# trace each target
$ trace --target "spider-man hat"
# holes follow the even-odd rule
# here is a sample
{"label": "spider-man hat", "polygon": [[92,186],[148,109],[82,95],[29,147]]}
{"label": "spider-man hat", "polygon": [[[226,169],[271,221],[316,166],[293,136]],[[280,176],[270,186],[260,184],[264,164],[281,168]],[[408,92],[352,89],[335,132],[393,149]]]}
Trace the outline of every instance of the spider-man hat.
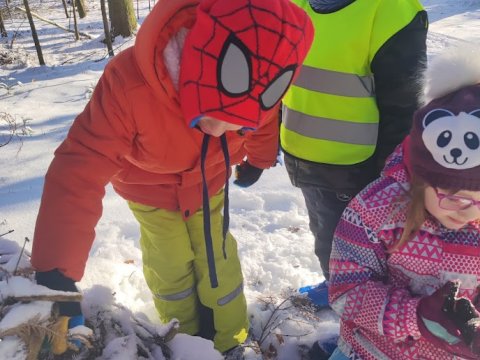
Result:
{"label": "spider-man hat", "polygon": [[187,36],[182,54],[180,73],[180,97],[183,114],[189,126],[193,127],[203,115],[252,129],[256,129],[272,108],[278,104],[295,77],[312,43],[314,32],[311,22],[307,14],[289,0],[201,0],[197,8],[196,21]]}
{"label": "spider-man hat", "polygon": [[432,186],[452,190],[459,189],[475,191],[480,190],[480,66],[478,50],[462,48],[452,50],[435,58],[425,72],[424,81],[424,101],[426,105],[420,108],[415,114],[410,138],[410,163],[412,172]]}

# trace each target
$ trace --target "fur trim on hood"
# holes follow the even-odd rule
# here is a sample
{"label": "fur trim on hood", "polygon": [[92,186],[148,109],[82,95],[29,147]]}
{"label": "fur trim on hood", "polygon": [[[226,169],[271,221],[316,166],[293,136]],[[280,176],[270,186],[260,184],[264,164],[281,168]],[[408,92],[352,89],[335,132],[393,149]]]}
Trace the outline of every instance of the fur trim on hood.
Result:
{"label": "fur trim on hood", "polygon": [[463,87],[480,83],[480,50],[470,46],[464,46],[451,49],[435,57],[428,65],[424,73],[423,80],[423,93],[421,97],[422,104],[427,104],[434,99],[439,98],[447,94],[455,91]]}

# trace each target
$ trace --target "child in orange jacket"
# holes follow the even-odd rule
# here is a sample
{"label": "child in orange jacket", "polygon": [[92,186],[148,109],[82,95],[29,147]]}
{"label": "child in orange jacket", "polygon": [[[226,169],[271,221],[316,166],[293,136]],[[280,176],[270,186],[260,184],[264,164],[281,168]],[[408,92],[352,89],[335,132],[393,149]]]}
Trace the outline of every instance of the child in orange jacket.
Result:
{"label": "child in orange jacket", "polygon": [[[248,185],[257,178],[261,170],[275,164],[278,134],[277,114],[279,102],[294,78],[312,42],[313,28],[305,12],[287,0],[175,0],[160,0],[139,29],[135,45],[119,54],[107,65],[90,101],[74,122],[66,140],[58,148],[48,171],[35,231],[31,262],[37,271],[37,282],[54,289],[76,291],[75,282],[82,278],[89,251],[95,236],[94,229],[101,215],[105,185],[111,182],[117,193],[127,200],[141,226],[141,242],[145,276],[154,298],[161,320],[180,319],[180,331],[213,339],[217,349],[224,352],[242,343],[247,337],[248,323],[241,271],[235,241],[228,231],[228,180],[231,165],[240,163],[247,157],[239,170],[241,184]],[[61,304],[61,315],[72,317],[82,315],[78,304]]]}

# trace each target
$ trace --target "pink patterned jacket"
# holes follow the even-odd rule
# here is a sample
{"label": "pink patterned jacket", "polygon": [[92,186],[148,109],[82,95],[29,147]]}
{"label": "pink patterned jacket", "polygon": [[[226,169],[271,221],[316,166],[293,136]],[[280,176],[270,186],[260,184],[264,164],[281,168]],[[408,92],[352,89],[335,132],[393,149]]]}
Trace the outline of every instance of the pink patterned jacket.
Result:
{"label": "pink patterned jacket", "polygon": [[393,254],[388,254],[387,249],[400,239],[406,219],[407,193],[409,188],[408,175],[403,155],[402,143],[389,158],[381,177],[369,185],[353,199],[344,212],[336,230],[330,262],[330,285],[329,290],[331,307],[341,316],[341,325],[339,346],[343,353],[353,359],[375,360],[388,359],[400,360],[405,359],[461,359],[432,345],[421,336],[417,324],[416,308],[421,297],[430,294],[449,280],[460,279],[462,283],[459,295],[472,298],[480,279],[480,227],[478,223],[456,231],[445,228],[432,217],[427,218],[414,238]]}

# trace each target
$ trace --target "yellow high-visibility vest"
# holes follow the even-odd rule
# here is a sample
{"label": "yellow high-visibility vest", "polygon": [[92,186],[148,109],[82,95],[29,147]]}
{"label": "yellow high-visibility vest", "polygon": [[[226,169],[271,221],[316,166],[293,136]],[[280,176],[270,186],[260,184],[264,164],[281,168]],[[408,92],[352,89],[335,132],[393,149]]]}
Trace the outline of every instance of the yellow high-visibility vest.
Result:
{"label": "yellow high-visibility vest", "polygon": [[283,101],[283,116],[281,130],[281,144],[285,151],[298,158],[320,163],[344,165],[356,164],[367,159],[374,153],[377,140],[379,121],[379,112],[376,104],[373,74],[371,72],[371,62],[384,43],[400,30],[408,25],[423,8],[418,0],[358,0],[336,12],[325,14],[316,13],[309,4],[308,0],[292,0],[309,14],[315,27],[315,37],[311,48],[303,64],[298,77],[287,93]]}

